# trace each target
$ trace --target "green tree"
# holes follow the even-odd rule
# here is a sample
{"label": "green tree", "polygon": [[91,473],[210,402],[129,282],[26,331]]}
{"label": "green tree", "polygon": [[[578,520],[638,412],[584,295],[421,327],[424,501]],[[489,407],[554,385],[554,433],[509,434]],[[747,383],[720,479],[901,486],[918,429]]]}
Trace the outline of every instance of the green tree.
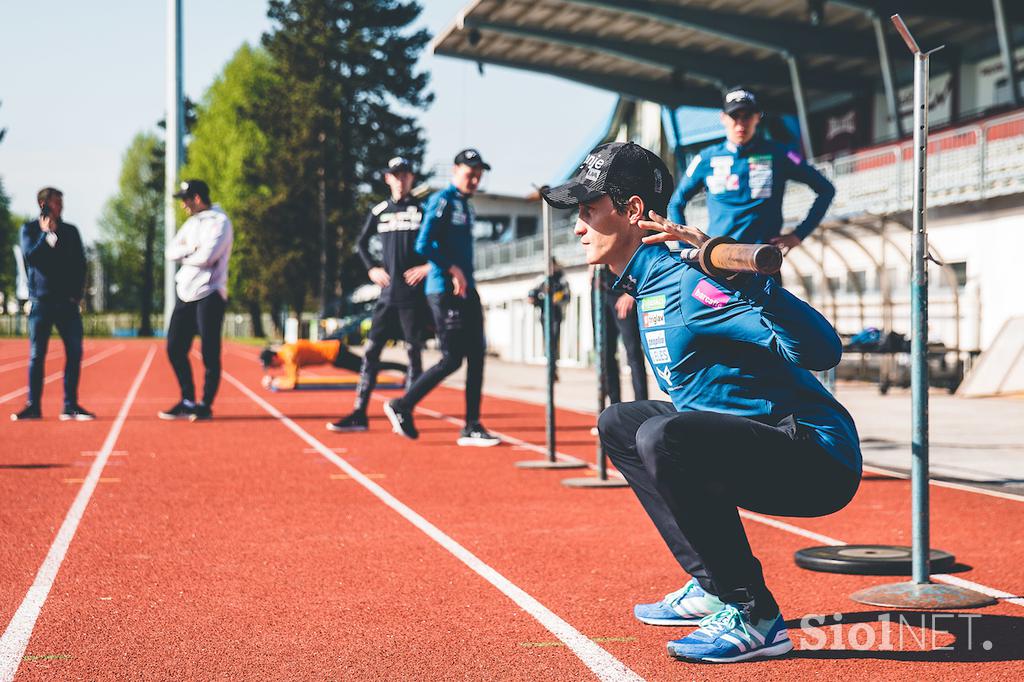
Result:
{"label": "green tree", "polygon": [[275,292],[287,290],[289,277],[301,282],[301,269],[293,267],[300,254],[289,231],[274,222],[273,208],[282,192],[268,184],[266,176],[267,160],[272,143],[261,126],[263,102],[283,95],[276,70],[266,51],[243,44],[225,66],[196,109],[196,120],[182,177],[203,178],[210,186],[213,200],[223,207],[233,222],[234,241],[229,271],[229,292],[251,315],[256,336],[263,336],[260,301],[273,301]]}
{"label": "green tree", "polygon": [[97,248],[107,284],[108,307],[116,309],[138,309],[140,313],[140,336],[152,336],[152,311],[162,303],[154,285],[156,277],[163,278],[163,259],[155,256],[163,251],[163,152],[161,140],[154,133],[138,133],[123,156],[118,191],[105,205],[99,221],[104,243]]}
{"label": "green tree", "polygon": [[19,242],[21,221],[10,211],[10,199],[3,186],[2,178],[0,178],[0,294],[3,300],[4,308],[1,312],[5,314],[8,302],[14,300],[17,268],[13,248]]}
{"label": "green tree", "polygon": [[280,223],[299,232],[303,240],[301,261],[306,273],[320,272],[319,278],[303,278],[321,298],[321,312],[333,312],[339,264],[343,255],[350,254],[369,201],[368,190],[382,188],[375,172],[398,153],[420,162],[425,144],[415,117],[399,110],[428,106],[433,97],[426,92],[428,74],[415,71],[420,54],[430,37],[426,30],[410,31],[408,27],[422,12],[419,3],[394,0],[270,0],[268,15],[275,29],[263,36],[263,44],[275,62],[284,96],[264,103],[264,129],[274,142],[267,170],[271,173],[270,184],[282,194],[274,209]]}

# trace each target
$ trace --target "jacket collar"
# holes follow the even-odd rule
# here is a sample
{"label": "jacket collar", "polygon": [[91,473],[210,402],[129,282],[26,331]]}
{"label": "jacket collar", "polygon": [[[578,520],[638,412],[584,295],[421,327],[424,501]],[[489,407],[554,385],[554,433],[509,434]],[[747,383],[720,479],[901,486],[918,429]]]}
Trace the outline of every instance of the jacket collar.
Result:
{"label": "jacket collar", "polygon": [[625,292],[635,296],[643,293],[648,282],[655,276],[678,265],[678,261],[672,258],[668,247],[663,244],[641,244],[629,261],[618,279],[613,286],[613,290]]}

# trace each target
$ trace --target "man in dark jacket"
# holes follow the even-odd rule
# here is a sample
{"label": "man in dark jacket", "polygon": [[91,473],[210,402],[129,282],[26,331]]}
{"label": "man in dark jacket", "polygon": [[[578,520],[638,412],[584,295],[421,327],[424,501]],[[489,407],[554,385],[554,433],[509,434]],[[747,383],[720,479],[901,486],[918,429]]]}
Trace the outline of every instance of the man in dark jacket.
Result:
{"label": "man in dark jacket", "polygon": [[12,420],[40,419],[45,359],[52,327],[56,325],[65,347],[64,392],[64,405],[60,420],[90,421],[96,416],[79,405],[77,395],[82,355],[83,326],[79,306],[84,294],[86,267],[83,245],[77,227],[62,221],[63,200],[61,191],[48,186],[38,192],[37,199],[40,209],[40,219],[22,225],[20,236],[21,248],[27,272],[31,305],[29,320],[30,352],[28,401],[21,411],[11,415]]}

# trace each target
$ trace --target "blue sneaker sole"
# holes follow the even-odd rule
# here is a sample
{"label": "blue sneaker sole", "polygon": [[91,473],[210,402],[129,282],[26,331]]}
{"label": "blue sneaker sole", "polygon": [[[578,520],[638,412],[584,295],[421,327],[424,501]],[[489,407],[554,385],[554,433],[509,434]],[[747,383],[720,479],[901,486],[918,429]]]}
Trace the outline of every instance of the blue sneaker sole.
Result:
{"label": "blue sneaker sole", "polygon": [[667,646],[669,656],[679,660],[693,662],[720,663],[726,663],[739,662],[759,658],[777,657],[786,654],[794,648],[791,639],[777,644],[748,651],[734,656],[724,657],[702,656],[694,656],[678,652],[673,648],[671,641]]}

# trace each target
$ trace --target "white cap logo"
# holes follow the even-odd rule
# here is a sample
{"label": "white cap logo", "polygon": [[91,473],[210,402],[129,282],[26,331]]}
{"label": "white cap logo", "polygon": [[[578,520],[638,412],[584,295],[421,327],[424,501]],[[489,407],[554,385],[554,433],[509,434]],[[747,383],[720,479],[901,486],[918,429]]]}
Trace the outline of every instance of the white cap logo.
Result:
{"label": "white cap logo", "polygon": [[742,90],[736,90],[731,92],[726,95],[726,102],[729,103],[745,100],[753,100],[754,98],[750,92],[740,89]]}

